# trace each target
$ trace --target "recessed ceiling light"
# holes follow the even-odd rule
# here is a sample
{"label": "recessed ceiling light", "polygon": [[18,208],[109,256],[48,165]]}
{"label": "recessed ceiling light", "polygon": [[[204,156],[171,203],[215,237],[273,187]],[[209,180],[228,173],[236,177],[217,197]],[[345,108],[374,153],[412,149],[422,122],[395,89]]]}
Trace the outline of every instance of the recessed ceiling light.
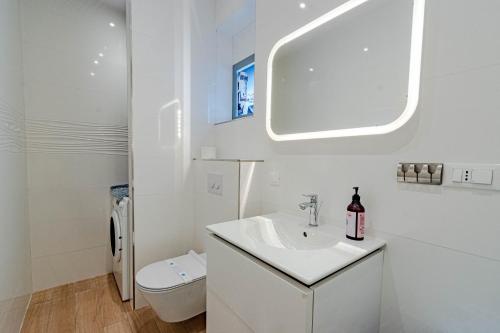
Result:
{"label": "recessed ceiling light", "polygon": [[115,27],[115,23],[114,22],[110,22],[109,25],[111,27]]}
{"label": "recessed ceiling light", "polygon": [[95,73],[94,72],[90,72],[90,76],[95,76]]}
{"label": "recessed ceiling light", "polygon": [[369,48],[368,50],[368,47],[367,47],[363,48],[364,53],[365,52],[368,52]]}
{"label": "recessed ceiling light", "polygon": [[93,63],[97,65],[98,63],[99,65],[99,61],[98,60],[94,60]]}
{"label": "recessed ceiling light", "polygon": [[302,9],[304,9],[308,6],[306,4],[302,2],[302,3],[299,4],[299,7]]}
{"label": "recessed ceiling light", "polygon": [[98,57],[104,57],[104,54],[102,53],[97,54],[100,56]]}
{"label": "recessed ceiling light", "polygon": [[309,68],[310,73],[311,72],[314,72],[314,68],[310,67],[312,68]]}

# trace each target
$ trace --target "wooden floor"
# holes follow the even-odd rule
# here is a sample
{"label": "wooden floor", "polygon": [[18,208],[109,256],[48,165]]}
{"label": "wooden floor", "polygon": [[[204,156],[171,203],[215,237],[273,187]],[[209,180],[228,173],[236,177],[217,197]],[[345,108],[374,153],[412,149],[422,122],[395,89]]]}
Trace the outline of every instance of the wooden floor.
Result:
{"label": "wooden floor", "polygon": [[122,303],[112,274],[100,277],[78,282],[39,292],[33,294],[25,319],[23,327],[21,332],[43,333],[48,332],[52,333],[63,332],[87,332],[91,333],[102,332],[107,332],[176,333],[196,333],[205,332],[205,313],[183,323],[169,324],[161,321],[149,307],[133,311],[128,302]]}

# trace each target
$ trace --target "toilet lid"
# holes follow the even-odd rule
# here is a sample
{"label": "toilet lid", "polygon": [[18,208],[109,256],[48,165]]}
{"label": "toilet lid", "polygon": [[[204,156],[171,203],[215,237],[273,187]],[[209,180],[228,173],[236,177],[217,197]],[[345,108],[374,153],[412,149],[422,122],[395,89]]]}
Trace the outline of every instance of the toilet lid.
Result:
{"label": "toilet lid", "polygon": [[145,289],[156,291],[174,288],[200,279],[206,277],[206,267],[205,256],[196,254],[194,251],[190,251],[188,254],[181,256],[153,263],[141,269],[136,276],[136,283],[141,287]]}

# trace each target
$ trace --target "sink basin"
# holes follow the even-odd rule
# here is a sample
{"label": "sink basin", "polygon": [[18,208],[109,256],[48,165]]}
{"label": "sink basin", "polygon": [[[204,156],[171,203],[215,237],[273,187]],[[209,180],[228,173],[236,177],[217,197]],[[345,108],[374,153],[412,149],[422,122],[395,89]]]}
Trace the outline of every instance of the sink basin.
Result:
{"label": "sink basin", "polygon": [[334,246],[339,240],[332,235],[321,231],[316,227],[308,227],[291,223],[292,219],[279,215],[268,217],[261,216],[246,220],[242,223],[241,228],[243,232],[257,243],[276,248],[303,251],[318,249],[323,249]]}
{"label": "sink basin", "polygon": [[239,248],[247,252],[304,284],[309,286],[383,247],[385,242],[379,239],[366,237],[364,241],[356,241],[348,240],[345,236],[345,230],[329,224],[322,225],[315,227],[308,226],[307,221],[296,216],[284,213],[276,213],[216,224],[206,227],[210,232]]}

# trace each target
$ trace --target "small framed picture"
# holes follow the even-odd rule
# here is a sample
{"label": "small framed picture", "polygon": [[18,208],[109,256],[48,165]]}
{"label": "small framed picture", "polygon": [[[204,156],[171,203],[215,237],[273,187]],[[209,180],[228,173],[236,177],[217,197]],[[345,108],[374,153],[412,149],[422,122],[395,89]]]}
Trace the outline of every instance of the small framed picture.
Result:
{"label": "small framed picture", "polygon": [[251,55],[233,66],[233,101],[232,120],[249,116],[253,116],[254,112],[254,96],[255,74],[255,55]]}

